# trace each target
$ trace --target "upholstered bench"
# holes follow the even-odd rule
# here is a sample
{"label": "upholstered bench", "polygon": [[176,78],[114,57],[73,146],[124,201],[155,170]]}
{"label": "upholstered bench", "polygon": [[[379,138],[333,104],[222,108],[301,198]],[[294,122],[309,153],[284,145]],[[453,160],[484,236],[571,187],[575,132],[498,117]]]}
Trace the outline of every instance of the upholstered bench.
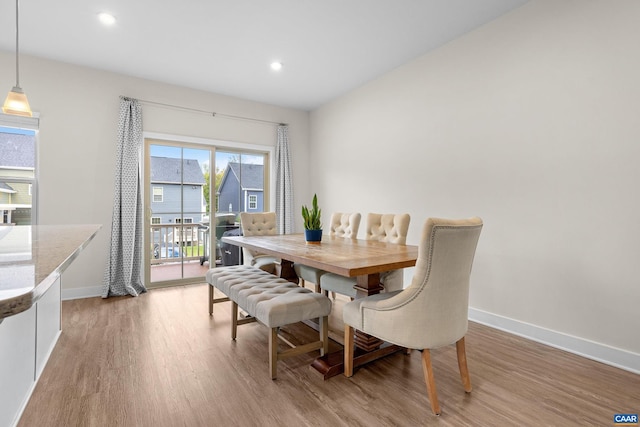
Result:
{"label": "upholstered bench", "polygon": [[[331,311],[331,301],[326,296],[298,286],[253,266],[238,266],[220,267],[209,270],[206,275],[206,281],[211,285],[209,291],[209,314],[213,315],[213,304],[227,299],[225,298],[214,300],[213,286],[225,294],[232,303],[232,340],[236,339],[238,325],[258,321],[271,329],[269,336],[269,361],[272,379],[276,378],[278,360],[317,350],[323,355],[328,351],[328,316]],[[286,325],[316,318],[320,319],[319,340],[303,345],[295,346],[280,336],[291,348],[279,352],[278,346],[279,328]],[[247,312],[250,316],[238,320],[238,307]]]}

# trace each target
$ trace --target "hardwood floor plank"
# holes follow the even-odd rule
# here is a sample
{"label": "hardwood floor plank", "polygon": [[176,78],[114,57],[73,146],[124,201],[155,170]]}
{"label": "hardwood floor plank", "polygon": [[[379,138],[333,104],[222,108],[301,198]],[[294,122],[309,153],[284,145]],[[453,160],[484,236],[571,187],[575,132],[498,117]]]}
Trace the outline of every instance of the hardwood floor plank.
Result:
{"label": "hardwood floor plank", "polygon": [[[337,376],[326,381],[309,364],[320,352],[301,355],[278,362],[278,380],[270,380],[268,361],[268,328],[256,323],[239,326],[237,341],[230,340],[230,303],[215,304],[213,317],[208,315],[207,284],[153,290],[139,297],[95,298],[63,302],[63,331],[18,426],[214,426],[413,426],[418,425],[463,426],[517,425],[522,426],[611,426],[614,412],[640,412],[640,376],[471,322],[465,341],[467,358],[473,391],[467,395],[460,380],[455,345],[430,351],[442,414],[438,417],[432,415],[423,377],[420,352],[398,353],[355,370],[354,377]],[[318,333],[302,323],[285,327],[282,332],[295,344],[316,340]],[[343,331],[340,317],[342,302],[338,297],[330,323],[332,330]],[[330,352],[341,347],[331,342]]]}

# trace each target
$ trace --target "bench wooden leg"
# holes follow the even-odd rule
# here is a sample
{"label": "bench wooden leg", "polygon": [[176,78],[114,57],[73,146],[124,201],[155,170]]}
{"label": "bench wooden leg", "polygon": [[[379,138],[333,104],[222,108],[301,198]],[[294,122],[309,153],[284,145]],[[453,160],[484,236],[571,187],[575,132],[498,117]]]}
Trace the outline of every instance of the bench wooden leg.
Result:
{"label": "bench wooden leg", "polygon": [[209,315],[212,315],[213,313],[213,304],[214,294],[214,290],[212,285],[210,285],[208,286],[209,290]]}
{"label": "bench wooden leg", "polygon": [[217,303],[230,301],[231,300],[227,297],[217,298],[216,300],[215,295],[215,290],[213,285],[209,284],[209,296],[208,300],[209,310],[209,315],[213,315],[213,305]]}
{"label": "bench wooden leg", "polygon": [[276,379],[277,375],[278,347],[278,328],[271,328],[269,336],[269,361],[271,377],[274,381]]}
{"label": "bench wooden leg", "polygon": [[236,340],[237,335],[238,317],[238,306],[236,302],[232,301],[232,311],[231,309],[232,325],[231,336],[232,340]]}

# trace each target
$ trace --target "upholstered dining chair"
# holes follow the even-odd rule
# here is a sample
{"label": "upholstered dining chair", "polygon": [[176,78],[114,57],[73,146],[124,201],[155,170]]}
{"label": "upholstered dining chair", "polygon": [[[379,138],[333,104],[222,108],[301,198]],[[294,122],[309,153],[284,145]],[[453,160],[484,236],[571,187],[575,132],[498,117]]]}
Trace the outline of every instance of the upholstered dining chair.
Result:
{"label": "upholstered dining chair", "polygon": [[[329,236],[353,239],[357,238],[361,217],[361,213],[346,213],[334,212],[332,215],[328,234]],[[301,280],[301,286],[304,287],[306,282],[310,282],[315,284],[315,291],[320,293],[320,277],[327,272],[323,270],[297,263],[294,263],[294,269],[297,275]]]}
{"label": "upholstered dining chair", "polygon": [[[240,214],[242,231],[244,236],[252,236],[273,235],[277,234],[276,221],[276,212],[248,213],[244,212]],[[243,264],[257,267],[274,275],[276,268],[276,263],[280,262],[279,259],[269,255],[260,253],[243,247]]]}
{"label": "upholstered dining chair", "polygon": [[344,356],[345,376],[353,376],[354,329],[406,348],[422,350],[422,362],[427,391],[432,410],[436,414],[441,414],[431,362],[430,349],[456,343],[458,363],[465,392],[471,392],[471,383],[467,365],[464,338],[468,328],[468,307],[470,275],[477,244],[483,223],[480,218],[475,217],[470,219],[454,220],[429,218],[426,222],[423,229],[415,271],[411,284],[405,290],[369,296],[349,302],[343,307],[343,318],[345,325],[345,345]]}
{"label": "upholstered dining chair", "polygon": [[[405,245],[410,221],[410,214],[385,214],[369,213],[367,217],[366,232],[365,239],[396,244]],[[326,292],[330,291],[355,298],[356,294],[355,286],[356,284],[356,278],[349,278],[332,273],[328,273],[320,276],[320,281],[321,289]],[[403,269],[380,273],[380,281],[384,288],[385,292],[389,292],[403,288]]]}

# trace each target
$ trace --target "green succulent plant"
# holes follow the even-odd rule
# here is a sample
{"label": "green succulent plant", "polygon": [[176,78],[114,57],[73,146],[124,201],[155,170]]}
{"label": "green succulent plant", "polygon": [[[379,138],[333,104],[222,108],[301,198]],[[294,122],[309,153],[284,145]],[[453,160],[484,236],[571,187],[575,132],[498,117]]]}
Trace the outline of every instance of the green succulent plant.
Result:
{"label": "green succulent plant", "polygon": [[312,206],[310,210],[306,205],[302,205],[302,214],[304,222],[304,228],[307,230],[322,230],[321,215],[321,209],[318,208],[317,196],[315,193],[312,202]]}

